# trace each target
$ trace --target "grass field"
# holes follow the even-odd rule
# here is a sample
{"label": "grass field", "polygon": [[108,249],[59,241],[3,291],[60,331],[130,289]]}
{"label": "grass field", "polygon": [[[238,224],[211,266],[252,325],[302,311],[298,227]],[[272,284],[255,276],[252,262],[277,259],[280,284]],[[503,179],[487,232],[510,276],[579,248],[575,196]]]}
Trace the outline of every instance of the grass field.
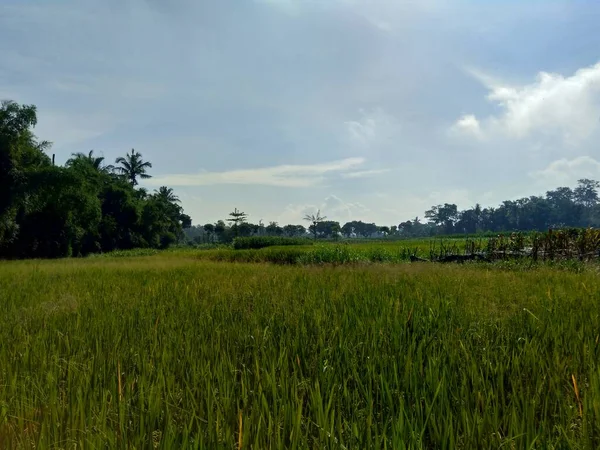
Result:
{"label": "grass field", "polygon": [[0,448],[217,448],[462,449],[600,449],[600,277],[596,266],[578,266],[576,270],[543,266],[396,264],[385,263],[326,265],[285,265],[218,262],[235,260],[232,250],[163,252],[149,256],[114,256],[76,260],[0,262]]}
{"label": "grass field", "polygon": [[[463,239],[450,240],[417,239],[398,241],[350,241],[321,243],[319,240],[315,245],[295,246],[276,246],[258,249],[245,249],[232,251],[229,247],[203,251],[196,253],[200,259],[224,262],[267,262],[279,264],[337,264],[379,262],[403,262],[408,261],[411,255],[433,258],[456,253],[463,253],[467,245],[467,240]],[[478,247],[484,247],[486,241],[482,239],[472,240]]]}

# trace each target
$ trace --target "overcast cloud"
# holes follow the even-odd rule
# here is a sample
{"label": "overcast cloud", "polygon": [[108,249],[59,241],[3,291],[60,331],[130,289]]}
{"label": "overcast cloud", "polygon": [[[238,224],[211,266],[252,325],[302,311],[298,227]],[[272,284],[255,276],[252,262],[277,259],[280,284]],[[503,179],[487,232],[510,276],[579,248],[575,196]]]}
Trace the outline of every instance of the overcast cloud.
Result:
{"label": "overcast cloud", "polygon": [[38,137],[52,141],[58,162],[64,162],[72,152],[94,150],[111,160],[134,148],[153,163],[152,178],[144,183],[151,190],[165,183],[175,189],[195,223],[214,222],[236,208],[246,211],[252,220],[300,223],[304,214],[318,208],[335,220],[363,219],[390,225],[413,217],[439,202],[456,202],[461,209],[477,203],[494,205],[504,199],[541,193],[558,185],[572,185],[583,175],[600,179],[600,5],[597,1],[433,0],[248,0],[201,1],[183,0],[2,0],[0,10],[0,98],[38,105]]}

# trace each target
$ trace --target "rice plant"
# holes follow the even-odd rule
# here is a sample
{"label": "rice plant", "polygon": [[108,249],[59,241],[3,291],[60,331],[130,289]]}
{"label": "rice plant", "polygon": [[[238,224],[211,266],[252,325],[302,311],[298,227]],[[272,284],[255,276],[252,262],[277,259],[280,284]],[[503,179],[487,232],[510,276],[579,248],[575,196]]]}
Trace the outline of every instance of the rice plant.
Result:
{"label": "rice plant", "polygon": [[[525,271],[508,265],[348,264],[271,265],[205,261],[190,253],[163,253],[155,256],[0,263],[0,448],[257,448],[399,449],[600,448],[600,279],[594,265],[574,271],[536,265]],[[353,246],[322,247],[300,249],[297,257],[314,260],[351,262],[360,256],[380,261],[395,257],[394,247],[357,251]],[[248,252],[229,250],[228,255]]]}
{"label": "rice plant", "polygon": [[307,238],[278,237],[272,236],[255,236],[251,237],[238,237],[233,240],[233,248],[237,250],[242,249],[258,249],[275,246],[289,246],[312,245],[313,241]]}

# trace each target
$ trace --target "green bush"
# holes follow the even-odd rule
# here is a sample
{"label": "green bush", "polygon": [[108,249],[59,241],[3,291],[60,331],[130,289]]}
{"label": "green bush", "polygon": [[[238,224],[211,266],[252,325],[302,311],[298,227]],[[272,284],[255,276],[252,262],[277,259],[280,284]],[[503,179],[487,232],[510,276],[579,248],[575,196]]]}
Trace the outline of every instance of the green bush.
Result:
{"label": "green bush", "polygon": [[235,250],[252,249],[259,249],[267,247],[279,246],[302,245],[311,245],[312,241],[307,238],[279,237],[266,236],[257,236],[253,237],[238,237],[233,240],[233,247]]}

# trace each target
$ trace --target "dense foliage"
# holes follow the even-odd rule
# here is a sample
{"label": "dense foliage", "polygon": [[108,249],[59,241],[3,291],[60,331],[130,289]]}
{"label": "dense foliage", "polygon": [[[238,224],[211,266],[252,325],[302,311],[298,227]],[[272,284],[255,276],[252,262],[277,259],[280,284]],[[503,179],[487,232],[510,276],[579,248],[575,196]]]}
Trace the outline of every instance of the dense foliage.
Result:
{"label": "dense foliage", "polygon": [[45,152],[51,146],[48,142],[38,141],[32,131],[37,121],[35,106],[3,101],[0,107],[0,257],[8,258],[77,256],[91,253],[140,247],[164,248],[181,238],[183,228],[190,225],[190,218],[184,214],[171,190],[165,186],[153,194],[135,188],[138,178],[150,177],[145,171],[152,165],[143,161],[141,154],[134,151],[116,161],[119,167],[104,165],[103,158],[94,156],[93,152],[74,154],[63,167],[56,166]]}
{"label": "dense foliage", "polygon": [[390,236],[417,237],[462,234],[467,235],[493,233],[505,231],[543,231],[552,228],[587,227],[600,227],[600,206],[598,192],[599,182],[588,179],[580,179],[576,188],[560,187],[546,192],[545,196],[535,196],[502,202],[499,206],[483,208],[478,204],[473,207],[461,211],[456,204],[435,205],[425,212],[425,222],[418,217],[390,227],[356,221],[346,223],[341,229],[345,237],[373,237]]}
{"label": "dense foliage", "polygon": [[[204,244],[216,242],[225,243],[230,243],[235,239],[239,237],[270,237],[299,238],[307,236],[307,231],[305,227],[301,225],[287,225],[282,227],[276,222],[270,222],[267,226],[261,222],[257,224],[250,223],[245,221],[245,217],[234,219],[228,219],[233,224],[227,224],[221,219],[214,224],[210,223],[203,225],[194,225],[184,231],[189,241],[195,244]],[[239,213],[233,212],[234,215]]]}
{"label": "dense foliage", "polygon": [[[460,212],[455,204],[447,204],[434,206],[424,214],[431,225],[435,226],[435,231],[448,234],[455,233],[474,233],[480,231],[523,231],[542,230],[553,228],[600,226],[600,208],[598,190],[600,183],[594,180],[586,179],[580,179],[577,186],[573,189],[568,187],[560,187],[546,192],[545,196],[532,196],[512,201],[508,200],[503,202],[498,207],[482,208],[478,205]],[[406,232],[418,224],[411,221],[400,224],[400,229]]]}

